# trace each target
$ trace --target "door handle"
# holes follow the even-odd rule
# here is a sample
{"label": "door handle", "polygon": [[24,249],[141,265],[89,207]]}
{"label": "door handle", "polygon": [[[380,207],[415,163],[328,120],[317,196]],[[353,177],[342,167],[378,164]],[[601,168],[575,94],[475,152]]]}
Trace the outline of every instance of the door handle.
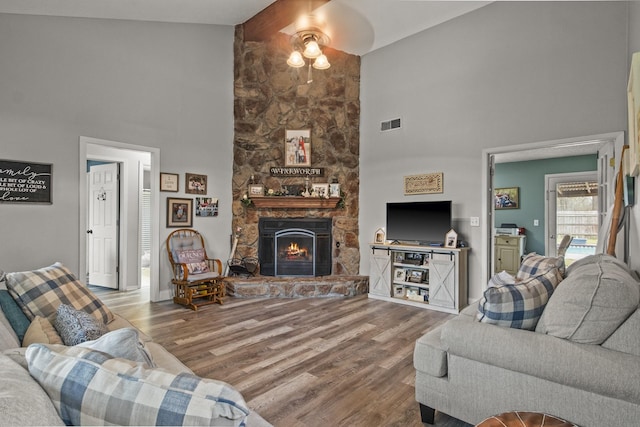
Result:
{"label": "door handle", "polygon": [[93,230],[87,230],[86,233],[89,234],[93,234]]}

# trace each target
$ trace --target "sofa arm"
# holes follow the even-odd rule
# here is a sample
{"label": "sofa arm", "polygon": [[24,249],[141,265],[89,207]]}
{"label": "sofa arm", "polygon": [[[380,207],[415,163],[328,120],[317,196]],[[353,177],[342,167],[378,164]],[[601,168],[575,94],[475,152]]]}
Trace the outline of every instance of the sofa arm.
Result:
{"label": "sofa arm", "polygon": [[535,332],[503,327],[462,319],[458,317],[447,322],[442,331],[443,344],[450,354],[566,385],[587,390],[615,398],[637,403],[640,399],[640,357],[606,349],[596,345],[581,344]]}

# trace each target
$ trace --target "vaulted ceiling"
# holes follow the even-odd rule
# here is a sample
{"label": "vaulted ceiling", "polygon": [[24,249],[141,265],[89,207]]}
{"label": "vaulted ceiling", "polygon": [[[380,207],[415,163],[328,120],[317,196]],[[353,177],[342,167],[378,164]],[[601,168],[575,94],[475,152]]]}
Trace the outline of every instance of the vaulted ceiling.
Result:
{"label": "vaulted ceiling", "polygon": [[362,55],[491,3],[487,1],[374,0],[150,0],[0,0],[0,13],[4,13],[131,20],[202,24],[235,25],[246,22],[250,29],[245,28],[245,38],[256,40],[278,31],[293,34],[292,24],[300,13],[307,13],[312,10],[326,20],[331,38],[331,47],[353,54]]}

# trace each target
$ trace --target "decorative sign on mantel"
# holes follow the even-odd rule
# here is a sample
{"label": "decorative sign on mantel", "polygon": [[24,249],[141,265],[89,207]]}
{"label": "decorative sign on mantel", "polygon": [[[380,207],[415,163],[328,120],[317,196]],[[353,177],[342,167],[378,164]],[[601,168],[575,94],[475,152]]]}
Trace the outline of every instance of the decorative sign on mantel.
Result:
{"label": "decorative sign on mantel", "polygon": [[320,177],[324,176],[324,168],[298,167],[271,167],[270,172],[271,176],[290,176],[294,177],[305,176],[316,176]]}
{"label": "decorative sign on mantel", "polygon": [[443,172],[433,173],[426,174],[405,176],[404,179],[404,195],[425,194],[443,193]]}
{"label": "decorative sign on mantel", "polygon": [[7,203],[52,203],[51,198],[52,164],[4,160],[0,160],[0,202]]}

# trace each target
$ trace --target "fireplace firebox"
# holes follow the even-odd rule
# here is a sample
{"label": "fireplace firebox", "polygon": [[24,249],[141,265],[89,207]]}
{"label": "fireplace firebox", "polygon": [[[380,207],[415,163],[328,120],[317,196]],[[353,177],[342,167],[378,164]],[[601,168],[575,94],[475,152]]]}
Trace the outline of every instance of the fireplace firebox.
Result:
{"label": "fireplace firebox", "polygon": [[259,218],[259,241],[258,254],[261,274],[268,276],[322,276],[331,274],[331,235],[332,220],[328,218]]}

